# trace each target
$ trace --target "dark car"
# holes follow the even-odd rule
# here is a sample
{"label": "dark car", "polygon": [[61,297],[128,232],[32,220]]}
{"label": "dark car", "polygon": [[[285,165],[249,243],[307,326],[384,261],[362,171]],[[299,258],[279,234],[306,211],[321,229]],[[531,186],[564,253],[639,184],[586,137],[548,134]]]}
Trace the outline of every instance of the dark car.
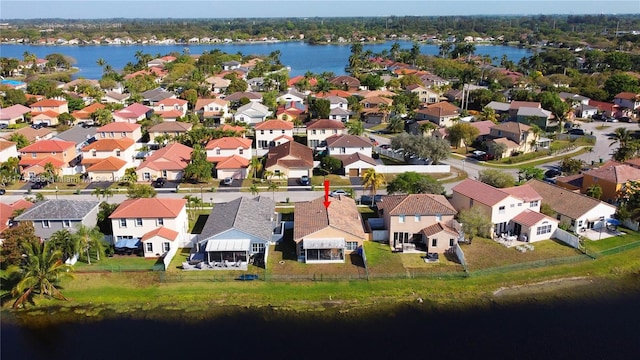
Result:
{"label": "dark car", "polygon": [[544,174],[546,178],[554,178],[559,176],[563,173],[558,169],[554,168],[547,170]]}
{"label": "dark car", "polygon": [[573,135],[581,135],[579,136],[585,135],[585,133],[583,129],[582,129],[575,128],[568,131],[568,134]]}
{"label": "dark car", "polygon": [[43,123],[36,123],[38,124],[33,124],[32,123],[31,128],[36,129],[40,129],[44,127],[46,125]]}
{"label": "dark car", "polygon": [[595,120],[604,120],[605,116],[606,115],[600,114],[594,114],[593,116],[592,114],[592,119]]}
{"label": "dark car", "polygon": [[259,279],[259,276],[256,274],[241,274],[237,279],[237,280],[242,281],[251,281]]}
{"label": "dark car", "polygon": [[381,200],[382,196],[383,195],[376,195],[372,198],[372,196],[370,195],[362,195],[360,199],[360,204],[365,205],[370,205],[372,204],[372,200],[374,205]]}
{"label": "dark car", "polygon": [[301,176],[298,182],[300,183],[298,184],[305,186],[310,185],[310,180],[308,176],[304,175],[302,176]]}
{"label": "dark car", "polygon": [[631,118],[626,116],[624,116],[617,119],[621,122],[625,122],[627,123],[631,122]]}
{"label": "dark car", "polygon": [[0,195],[4,195],[6,192],[6,190],[4,189],[0,189]]}
{"label": "dark car", "polygon": [[44,181],[36,181],[38,182],[34,182],[31,186],[31,189],[41,189],[45,188],[48,184],[48,182]]}
{"label": "dark car", "polygon": [[153,183],[153,187],[158,188],[163,188],[166,182],[166,178],[160,177],[161,178],[157,178]]}
{"label": "dark car", "polygon": [[0,125],[0,129],[8,129],[8,124],[2,123]]}

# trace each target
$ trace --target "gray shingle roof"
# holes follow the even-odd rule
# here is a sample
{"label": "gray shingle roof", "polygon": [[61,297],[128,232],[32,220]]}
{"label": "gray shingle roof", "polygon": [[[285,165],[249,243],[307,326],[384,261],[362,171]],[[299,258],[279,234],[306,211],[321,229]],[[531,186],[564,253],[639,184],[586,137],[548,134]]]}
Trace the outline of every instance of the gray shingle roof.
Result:
{"label": "gray shingle roof", "polygon": [[16,221],[51,220],[81,220],[89,213],[100,204],[100,201],[82,200],[52,199],[37,203],[22,214],[15,218]]}
{"label": "gray shingle roof", "polygon": [[95,136],[96,132],[96,128],[94,127],[85,128],[81,126],[74,126],[68,130],[60,133],[55,136],[55,138],[66,141],[75,142],[73,143],[79,144],[83,143],[89,139]]}
{"label": "gray shingle roof", "polygon": [[236,229],[255,236],[264,240],[270,241],[276,222],[274,215],[275,207],[275,203],[268,197],[259,196],[255,198],[241,197],[227,203],[216,205],[210,214],[202,230],[200,238],[203,240],[217,235],[231,229]]}

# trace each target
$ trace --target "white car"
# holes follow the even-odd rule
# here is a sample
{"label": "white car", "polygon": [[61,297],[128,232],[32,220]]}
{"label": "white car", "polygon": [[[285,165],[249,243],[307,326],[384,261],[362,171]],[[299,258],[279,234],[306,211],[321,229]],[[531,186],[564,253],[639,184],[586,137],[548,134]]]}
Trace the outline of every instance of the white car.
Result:
{"label": "white car", "polygon": [[344,196],[348,196],[348,194],[345,190],[337,189],[339,190],[335,190],[331,191],[329,195],[332,197]]}

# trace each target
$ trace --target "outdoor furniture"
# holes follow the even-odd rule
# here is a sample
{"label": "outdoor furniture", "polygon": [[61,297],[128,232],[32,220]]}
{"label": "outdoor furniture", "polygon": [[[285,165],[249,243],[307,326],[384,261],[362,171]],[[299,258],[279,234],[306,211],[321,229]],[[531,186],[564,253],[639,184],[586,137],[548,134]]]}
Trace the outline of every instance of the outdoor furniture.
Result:
{"label": "outdoor furniture", "polygon": [[524,244],[523,247],[530,251],[533,251],[534,250],[534,246],[529,244]]}

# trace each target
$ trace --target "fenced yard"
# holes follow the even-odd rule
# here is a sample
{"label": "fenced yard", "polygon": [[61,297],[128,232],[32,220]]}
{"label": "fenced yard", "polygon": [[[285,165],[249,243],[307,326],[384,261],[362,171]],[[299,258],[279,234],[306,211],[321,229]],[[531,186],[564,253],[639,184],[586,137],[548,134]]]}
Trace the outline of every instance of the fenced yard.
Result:
{"label": "fenced yard", "polygon": [[640,233],[625,228],[621,228],[620,231],[626,234],[619,236],[615,236],[599,240],[584,240],[583,245],[588,254],[595,256],[600,256],[609,255],[639,247],[640,247]]}
{"label": "fenced yard", "polygon": [[113,257],[104,257],[97,261],[94,258],[89,265],[83,257],[74,266],[74,270],[77,272],[114,272],[137,271],[161,271],[164,267],[161,259],[149,259],[135,255],[113,255]]}

